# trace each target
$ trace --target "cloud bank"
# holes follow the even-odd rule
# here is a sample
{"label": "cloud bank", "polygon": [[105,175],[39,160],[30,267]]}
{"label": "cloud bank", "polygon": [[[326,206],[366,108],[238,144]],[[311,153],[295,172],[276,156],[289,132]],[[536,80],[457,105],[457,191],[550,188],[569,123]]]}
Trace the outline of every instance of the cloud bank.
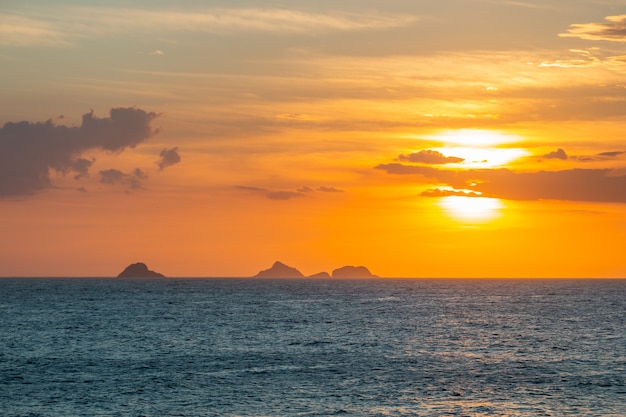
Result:
{"label": "cloud bank", "polygon": [[[517,172],[506,169],[446,170],[423,166],[411,166],[397,163],[379,165],[374,168],[391,174],[402,175],[414,175],[421,178],[421,182],[445,184],[455,189],[466,189],[487,197],[494,197],[515,200],[537,200],[542,199],[605,202],[626,202],[626,175],[610,169],[573,169],[557,171]],[[433,192],[425,194],[433,197]]]}
{"label": "cloud bank", "polygon": [[[100,149],[115,152],[120,152],[127,148],[132,148],[159,132],[149,125],[159,115],[136,108],[112,108],[109,117],[99,118],[92,112],[83,115],[81,126],[71,127],[55,124],[50,120],[43,122],[7,122],[0,130],[0,198],[30,195],[52,187],[50,172],[55,171],[65,174],[73,172],[76,178],[86,176],[93,161],[80,157],[87,151]],[[111,173],[104,176],[112,181]]]}

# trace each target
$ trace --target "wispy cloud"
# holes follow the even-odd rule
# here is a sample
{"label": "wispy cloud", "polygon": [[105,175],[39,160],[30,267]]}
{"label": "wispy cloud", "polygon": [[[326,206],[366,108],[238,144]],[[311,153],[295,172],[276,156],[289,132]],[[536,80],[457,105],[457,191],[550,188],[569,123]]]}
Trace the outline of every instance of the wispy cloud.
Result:
{"label": "wispy cloud", "polygon": [[3,24],[0,28],[0,44],[19,46],[36,45],[66,45],[84,37],[114,36],[137,33],[192,32],[201,32],[226,35],[245,33],[305,34],[317,34],[327,32],[342,32],[387,29],[409,25],[417,20],[417,16],[394,14],[370,13],[355,13],[336,11],[325,13],[313,13],[290,9],[236,8],[211,8],[192,11],[170,10],[153,10],[126,8],[78,7],[69,9],[25,10],[26,18],[19,15],[2,15]]}
{"label": "wispy cloud", "polygon": [[501,0],[487,0],[488,3],[493,3],[493,4],[509,6],[516,7],[531,9],[538,9],[542,10],[549,9],[554,9],[554,6],[552,6],[540,3],[535,3],[527,1],[502,0]]}
{"label": "wispy cloud", "polygon": [[626,14],[609,16],[604,19],[609,23],[597,23],[571,24],[566,33],[560,34],[561,37],[571,37],[589,40],[595,40],[619,42],[626,42]]}
{"label": "wispy cloud", "polygon": [[236,189],[261,195],[271,200],[288,200],[303,197],[314,192],[331,193],[340,193],[344,191],[335,187],[325,186],[321,186],[314,188],[307,186],[300,186],[296,191],[286,190],[273,190],[261,187],[240,185],[235,187]]}
{"label": "wispy cloud", "polygon": [[44,20],[14,15],[0,13],[0,45],[24,47],[27,46],[66,46],[70,45],[69,37],[59,28],[54,23]]}
{"label": "wispy cloud", "polygon": [[549,67],[572,68],[581,68],[588,67],[601,64],[602,60],[598,57],[594,56],[592,52],[585,50],[573,49],[569,52],[579,55],[579,57],[570,59],[551,60],[547,60],[540,63],[540,67]]}

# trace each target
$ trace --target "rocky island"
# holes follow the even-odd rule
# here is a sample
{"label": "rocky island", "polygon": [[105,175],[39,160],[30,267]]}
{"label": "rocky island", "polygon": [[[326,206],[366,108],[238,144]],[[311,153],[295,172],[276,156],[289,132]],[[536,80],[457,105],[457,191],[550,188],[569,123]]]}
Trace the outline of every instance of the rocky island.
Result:
{"label": "rocky island", "polygon": [[269,269],[263,270],[256,274],[253,278],[302,278],[305,276],[295,268],[289,267],[281,262],[277,261]]}
{"label": "rocky island", "polygon": [[[307,278],[317,279],[336,278],[355,278],[359,279],[364,278],[377,278],[379,277],[373,274],[364,266],[346,266],[333,270],[331,274],[324,272],[320,272],[306,277]],[[263,270],[254,275],[252,278],[305,278],[305,276],[297,269],[289,266],[281,262],[276,261],[271,268]]]}
{"label": "rocky island", "polygon": [[379,277],[373,274],[364,266],[346,266],[333,270],[332,274],[332,278],[377,278]]}
{"label": "rocky island", "polygon": [[154,271],[148,269],[147,265],[140,262],[138,263],[134,263],[125,268],[117,277],[120,278],[161,278],[165,277],[164,275]]}

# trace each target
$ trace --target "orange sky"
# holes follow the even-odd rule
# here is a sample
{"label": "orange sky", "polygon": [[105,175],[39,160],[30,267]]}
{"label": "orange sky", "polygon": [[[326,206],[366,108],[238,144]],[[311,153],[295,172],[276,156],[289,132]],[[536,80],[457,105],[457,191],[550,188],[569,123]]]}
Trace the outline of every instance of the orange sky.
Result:
{"label": "orange sky", "polygon": [[6,2],[0,5],[0,276],[116,276],[127,264],[140,261],[168,276],[250,276],[279,260],[309,274],[349,265],[364,265],[377,275],[388,277],[625,277],[626,263],[622,252],[626,242],[626,52],[626,1],[404,1],[400,0],[280,2],[180,2],[142,1],[74,2],[67,0],[50,7],[47,2]]}

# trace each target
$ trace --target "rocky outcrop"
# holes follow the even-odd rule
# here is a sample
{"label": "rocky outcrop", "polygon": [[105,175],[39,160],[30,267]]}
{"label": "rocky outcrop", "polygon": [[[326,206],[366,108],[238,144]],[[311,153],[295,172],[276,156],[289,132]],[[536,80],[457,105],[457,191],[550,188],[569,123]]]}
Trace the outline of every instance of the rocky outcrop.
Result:
{"label": "rocky outcrop", "polygon": [[378,276],[372,274],[366,267],[362,266],[345,266],[340,268],[333,270],[332,274],[332,278],[378,278]]}
{"label": "rocky outcrop", "polygon": [[165,277],[165,276],[157,272],[148,269],[147,265],[140,262],[129,265],[116,277],[121,278],[161,278]]}
{"label": "rocky outcrop", "polygon": [[294,268],[277,261],[273,264],[271,268],[261,271],[251,278],[303,278],[304,276],[301,272]]}

